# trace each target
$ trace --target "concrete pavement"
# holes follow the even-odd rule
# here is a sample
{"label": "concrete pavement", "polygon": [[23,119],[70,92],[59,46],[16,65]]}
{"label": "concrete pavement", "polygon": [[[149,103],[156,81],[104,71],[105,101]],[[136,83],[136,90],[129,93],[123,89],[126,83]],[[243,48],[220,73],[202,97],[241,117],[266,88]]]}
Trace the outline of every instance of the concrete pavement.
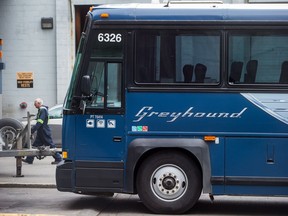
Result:
{"label": "concrete pavement", "polygon": [[48,156],[43,159],[39,160],[35,158],[33,164],[27,164],[22,162],[22,166],[21,173],[24,177],[16,177],[17,172],[16,171],[16,157],[0,157],[0,187],[20,187],[43,188],[55,188],[56,186],[55,174],[57,165],[51,165],[51,162],[54,161],[53,157]]}

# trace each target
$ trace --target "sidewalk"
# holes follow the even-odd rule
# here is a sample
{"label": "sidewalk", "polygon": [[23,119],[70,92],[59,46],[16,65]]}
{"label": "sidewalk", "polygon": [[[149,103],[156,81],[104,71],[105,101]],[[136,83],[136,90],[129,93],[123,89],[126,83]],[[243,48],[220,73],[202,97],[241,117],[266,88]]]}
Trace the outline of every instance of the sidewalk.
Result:
{"label": "sidewalk", "polygon": [[22,165],[21,173],[24,177],[16,177],[16,157],[0,157],[0,187],[21,187],[44,188],[55,188],[56,186],[55,174],[57,165],[51,165],[51,162],[54,161],[53,157],[48,156],[41,160],[35,159],[32,165],[24,163]]}

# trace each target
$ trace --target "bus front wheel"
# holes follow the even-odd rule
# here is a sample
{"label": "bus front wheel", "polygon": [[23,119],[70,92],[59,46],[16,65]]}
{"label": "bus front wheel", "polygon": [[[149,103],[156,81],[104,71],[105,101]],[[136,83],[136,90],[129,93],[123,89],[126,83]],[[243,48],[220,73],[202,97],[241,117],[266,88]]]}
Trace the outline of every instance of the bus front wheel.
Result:
{"label": "bus front wheel", "polygon": [[165,214],[176,214],[183,213],[191,209],[198,200],[202,190],[202,177],[200,169],[194,161],[186,155],[176,151],[165,151],[167,150],[154,154],[143,162],[139,169],[137,177],[137,184],[136,182],[139,197],[147,208],[156,213]]}

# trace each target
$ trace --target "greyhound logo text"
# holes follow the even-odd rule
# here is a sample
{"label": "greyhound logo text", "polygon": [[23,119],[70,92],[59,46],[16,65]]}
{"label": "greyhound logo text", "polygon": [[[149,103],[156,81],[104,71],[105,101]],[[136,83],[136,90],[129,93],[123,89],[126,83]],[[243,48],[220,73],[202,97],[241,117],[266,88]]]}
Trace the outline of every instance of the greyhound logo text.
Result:
{"label": "greyhound logo text", "polygon": [[143,119],[145,118],[156,117],[166,119],[166,122],[174,122],[180,118],[240,118],[244,113],[247,109],[247,107],[244,108],[238,112],[233,113],[227,112],[203,112],[195,111],[194,107],[189,107],[186,111],[182,112],[165,112],[154,110],[152,106],[143,106],[135,116],[135,120],[132,121],[135,122],[139,122]]}

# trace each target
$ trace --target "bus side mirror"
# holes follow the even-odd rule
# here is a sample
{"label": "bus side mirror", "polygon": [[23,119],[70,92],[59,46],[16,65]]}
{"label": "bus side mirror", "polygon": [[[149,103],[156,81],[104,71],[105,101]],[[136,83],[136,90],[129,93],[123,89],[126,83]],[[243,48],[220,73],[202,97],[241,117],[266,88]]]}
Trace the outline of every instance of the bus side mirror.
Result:
{"label": "bus side mirror", "polygon": [[82,77],[81,84],[81,93],[85,96],[90,96],[91,88],[90,76],[88,75],[86,75]]}

